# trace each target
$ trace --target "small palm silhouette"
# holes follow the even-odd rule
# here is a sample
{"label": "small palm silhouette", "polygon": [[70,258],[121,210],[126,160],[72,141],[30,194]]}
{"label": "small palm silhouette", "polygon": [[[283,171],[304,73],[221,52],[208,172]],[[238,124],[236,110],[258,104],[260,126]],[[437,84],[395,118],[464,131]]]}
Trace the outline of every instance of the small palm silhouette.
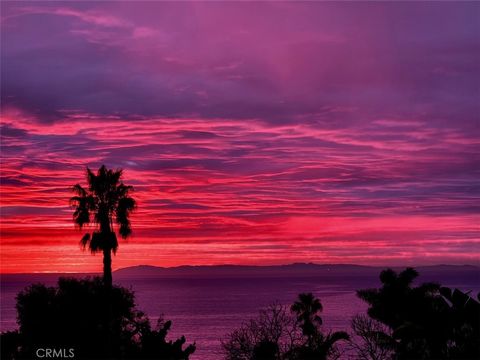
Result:
{"label": "small palm silhouette", "polygon": [[295,313],[302,329],[303,335],[307,337],[310,342],[316,333],[318,326],[322,325],[322,319],[318,314],[323,311],[323,307],[319,299],[318,299],[311,293],[303,293],[298,295],[298,300],[291,306],[291,310]]}
{"label": "small palm silhouette", "polygon": [[131,235],[131,225],[129,217],[136,206],[136,201],[129,195],[133,190],[133,186],[125,186],[121,180],[123,169],[111,170],[102,165],[95,175],[87,166],[87,175],[88,189],[83,188],[80,184],[74,185],[72,189],[76,195],[71,198],[70,202],[74,210],[73,216],[74,222],[81,229],[86,225],[91,224],[95,226],[93,232],[85,234],[80,241],[84,249],[88,247],[92,253],[103,252],[103,277],[106,287],[112,287],[111,252],[115,253],[118,247],[117,237],[114,228],[114,222],[118,227],[118,232],[123,239]]}
{"label": "small palm silhouette", "polygon": [[312,293],[300,293],[297,300],[291,307],[291,311],[296,315],[298,324],[302,330],[303,334],[306,338],[306,346],[298,348],[298,359],[312,359],[325,360],[336,351],[335,345],[338,341],[345,340],[349,340],[349,336],[345,331],[332,332],[325,334],[319,329],[322,324],[322,319],[318,313],[323,312],[323,307],[319,299],[315,297]]}

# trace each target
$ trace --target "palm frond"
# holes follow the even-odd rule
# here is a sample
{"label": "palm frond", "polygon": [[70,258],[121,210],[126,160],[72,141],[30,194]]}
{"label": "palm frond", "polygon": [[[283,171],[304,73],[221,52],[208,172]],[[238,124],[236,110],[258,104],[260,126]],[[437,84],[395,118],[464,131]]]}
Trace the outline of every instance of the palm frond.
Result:
{"label": "palm frond", "polygon": [[117,238],[114,232],[104,233],[98,231],[93,233],[89,244],[89,248],[92,253],[102,252],[104,250],[111,250],[115,253],[118,247],[118,243]]}
{"label": "palm frond", "polygon": [[82,238],[80,241],[80,243],[83,249],[85,249],[87,246],[90,240],[91,235],[89,234],[91,233],[86,233]]}
{"label": "palm frond", "polygon": [[101,233],[97,232],[94,232],[91,237],[91,239],[89,245],[89,250],[93,253],[99,252],[102,251],[102,240]]}
{"label": "palm frond", "polygon": [[324,339],[321,347],[323,348],[325,353],[329,353],[335,349],[334,346],[336,342],[343,340],[347,341],[351,338],[350,337],[348,333],[344,331],[339,331],[337,332],[329,333]]}
{"label": "palm frond", "polygon": [[122,197],[118,202],[116,212],[116,222],[119,226],[119,232],[122,238],[127,238],[132,232],[130,223],[129,218],[130,213],[136,208],[136,203],[134,199],[130,197]]}
{"label": "palm frond", "polygon": [[119,183],[121,184],[117,187],[117,194],[118,198],[120,198],[127,197],[129,193],[133,191],[134,190],[133,186],[129,186],[122,184],[124,183]]}
{"label": "palm frond", "polygon": [[77,194],[77,195],[81,197],[85,197],[87,195],[86,190],[79,184],[75,184],[77,185],[72,186],[72,191]]}
{"label": "palm frond", "polygon": [[83,236],[80,242],[83,248],[88,247],[93,253],[105,250],[111,250],[115,252],[118,247],[118,241],[111,225],[113,220],[118,226],[118,233],[122,238],[126,238],[131,235],[132,231],[131,224],[129,218],[131,213],[136,207],[136,201],[128,195],[133,191],[133,187],[125,185],[121,180],[123,173],[123,169],[108,169],[104,164],[95,172],[88,167],[86,169],[86,175],[88,187],[84,188],[78,183],[71,188],[75,195],[70,200],[70,205],[74,208],[73,219],[75,224],[81,229],[85,224],[93,223],[95,226],[94,232]]}
{"label": "palm frond", "polygon": [[130,221],[126,221],[126,222],[120,224],[119,228],[119,232],[122,238],[125,239],[131,235],[132,231]]}
{"label": "palm frond", "polygon": [[86,171],[87,173],[87,183],[88,181],[90,191],[92,191],[93,192],[95,187],[96,181],[96,175],[87,167]]}
{"label": "palm frond", "polygon": [[90,211],[94,210],[95,206],[93,197],[87,194],[87,192],[79,185],[74,185],[73,189],[78,195],[70,198],[70,204],[74,209],[73,218],[75,224],[82,228],[86,224],[90,223]]}
{"label": "palm frond", "polygon": [[80,229],[85,225],[89,223],[90,223],[90,214],[88,208],[82,203],[80,203],[75,209],[73,215],[74,222]]}
{"label": "palm frond", "polygon": [[109,175],[110,179],[110,183],[116,185],[117,185],[119,181],[122,176],[123,173],[123,169],[117,169],[114,171],[115,170],[110,170],[110,174]]}
{"label": "palm frond", "polygon": [[332,344],[332,345],[336,342],[342,340],[349,340],[350,338],[349,334],[347,332],[343,331],[338,331],[336,332],[335,332],[328,334],[326,338],[326,342],[328,342]]}

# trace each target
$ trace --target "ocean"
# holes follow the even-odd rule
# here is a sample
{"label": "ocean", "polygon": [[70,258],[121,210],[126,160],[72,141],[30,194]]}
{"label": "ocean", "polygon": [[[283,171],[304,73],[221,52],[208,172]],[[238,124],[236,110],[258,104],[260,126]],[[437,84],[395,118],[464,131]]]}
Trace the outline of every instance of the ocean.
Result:
{"label": "ocean", "polygon": [[[162,278],[138,276],[114,276],[114,282],[132,289],[136,295],[137,307],[150,316],[153,325],[160,316],[173,322],[172,330],[169,334],[169,340],[185,334],[188,343],[196,343],[197,349],[191,360],[215,360],[221,358],[221,341],[226,338],[227,334],[251,318],[255,317],[261,309],[275,302],[290,306],[300,292],[312,292],[321,300],[324,309],[322,315],[325,330],[349,330],[349,323],[352,316],[358,313],[365,313],[367,307],[355,294],[356,289],[380,286],[377,276],[305,276],[274,277],[276,276],[220,277],[216,275],[196,277],[184,277]],[[48,285],[54,285],[58,275],[3,275],[1,279],[1,331],[16,329],[15,296],[23,288],[33,282],[42,282]],[[443,284],[465,290],[480,290],[478,276],[454,283],[452,281]]]}

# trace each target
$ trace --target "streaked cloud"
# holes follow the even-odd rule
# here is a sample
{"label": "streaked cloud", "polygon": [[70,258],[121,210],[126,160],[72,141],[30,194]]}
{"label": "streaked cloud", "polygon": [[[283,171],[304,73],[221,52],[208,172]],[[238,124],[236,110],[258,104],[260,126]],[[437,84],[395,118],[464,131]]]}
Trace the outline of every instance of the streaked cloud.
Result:
{"label": "streaked cloud", "polygon": [[139,208],[133,219],[134,237],[121,248],[114,263],[117,267],[143,263],[162,265],[230,263],[347,262],[368,264],[445,263],[475,263],[478,259],[480,198],[479,64],[477,3],[378,3],[373,5],[346,3],[141,3],[141,7],[128,2],[14,3],[5,1],[2,5],[2,107],[1,142],[2,157],[1,192],[2,271],[88,271],[100,269],[100,260],[78,251],[79,234],[74,229],[68,204],[69,186],[83,180],[86,165],[95,168],[102,164],[125,169],[125,181],[135,186]]}

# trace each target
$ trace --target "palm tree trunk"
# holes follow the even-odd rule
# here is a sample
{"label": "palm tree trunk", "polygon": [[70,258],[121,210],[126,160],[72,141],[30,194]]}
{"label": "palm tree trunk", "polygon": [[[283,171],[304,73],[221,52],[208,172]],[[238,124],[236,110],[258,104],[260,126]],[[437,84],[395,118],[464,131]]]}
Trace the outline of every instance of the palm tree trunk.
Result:
{"label": "palm tree trunk", "polygon": [[104,249],[103,252],[103,280],[106,287],[111,288],[112,286],[112,265],[111,250],[109,249]]}
{"label": "palm tree trunk", "polygon": [[112,274],[111,263],[112,265],[111,250],[109,249],[103,249],[103,281],[105,286],[107,290],[107,304],[106,321],[105,346],[105,354],[107,359],[112,359],[112,347],[111,332],[113,329],[113,312],[111,299],[112,279]]}

